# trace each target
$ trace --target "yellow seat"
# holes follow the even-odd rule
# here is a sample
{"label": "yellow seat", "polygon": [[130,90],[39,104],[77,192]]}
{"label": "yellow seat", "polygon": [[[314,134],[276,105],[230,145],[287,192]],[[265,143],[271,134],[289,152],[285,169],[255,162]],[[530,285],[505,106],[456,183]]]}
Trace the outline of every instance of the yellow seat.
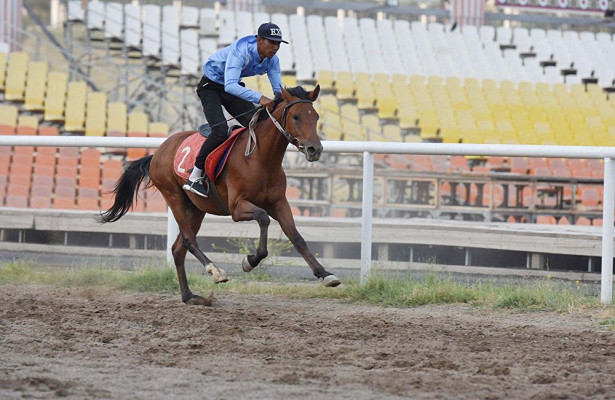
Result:
{"label": "yellow seat", "polygon": [[67,90],[68,74],[60,72],[51,72],[48,74],[46,94],[44,104],[44,119],[47,121],[64,121],[65,102]]}
{"label": "yellow seat", "polygon": [[336,75],[335,86],[337,91],[337,95],[338,99],[343,100],[350,99],[354,97],[354,85],[352,76],[350,72],[344,71],[339,71]]}
{"label": "yellow seat", "polygon": [[125,103],[119,102],[109,102],[107,108],[107,135],[114,136],[125,136],[127,129],[127,107]]}
{"label": "yellow seat", "polygon": [[17,125],[20,127],[27,127],[35,129],[33,130],[38,130],[39,124],[39,118],[35,116],[31,115],[19,115]]}
{"label": "yellow seat", "polygon": [[133,111],[128,114],[128,136],[146,136],[147,132],[149,131],[148,126],[148,118],[146,114],[142,112],[137,111]]}
{"label": "yellow seat", "polygon": [[322,114],[323,113],[330,113],[339,114],[340,110],[339,109],[338,100],[336,96],[332,95],[322,95],[318,97],[316,105],[317,111]]}
{"label": "yellow seat", "polygon": [[361,124],[362,136],[365,140],[376,141],[382,140],[382,134],[381,130],[380,121],[377,115],[373,114],[365,114],[361,119]]}
{"label": "yellow seat", "polygon": [[339,114],[328,112],[324,112],[326,113],[321,114],[321,118],[319,126],[319,130],[325,135],[326,140],[343,140],[343,131],[341,122]]}
{"label": "yellow seat", "polygon": [[376,104],[376,95],[369,75],[365,73],[357,73],[354,80],[355,86],[355,92],[357,100],[357,106],[361,109],[367,109],[374,108]]}
{"label": "yellow seat", "polygon": [[321,89],[326,90],[333,90],[334,86],[334,78],[333,71],[327,70],[318,70],[316,74],[316,78],[318,83],[321,87]]}
{"label": "yellow seat", "polygon": [[87,90],[86,83],[81,81],[82,82],[69,82],[66,99],[65,122],[65,130],[69,132],[84,132],[85,119],[86,99]]}
{"label": "yellow seat", "polygon": [[4,104],[0,104],[0,126],[6,126],[10,127],[14,130],[17,124],[18,116],[18,110],[16,106]]}
{"label": "yellow seat", "polygon": [[8,55],[4,52],[0,52],[0,91],[4,91],[5,87],[6,72]]}
{"label": "yellow seat", "polygon": [[46,62],[30,62],[28,66],[28,72],[25,91],[24,109],[30,111],[44,111],[44,104],[47,81],[47,74],[48,66]]}
{"label": "yellow seat", "polygon": [[353,104],[348,103],[340,106],[340,117],[343,133],[345,140],[366,140],[362,136],[362,132],[360,124],[360,114],[357,106]]}
{"label": "yellow seat", "polygon": [[10,53],[7,71],[5,87],[5,99],[11,101],[24,101],[24,96],[26,79],[26,75],[28,64],[28,53],[23,52]]}
{"label": "yellow seat", "polygon": [[85,136],[104,136],[106,132],[107,106],[107,97],[105,93],[97,92],[90,92],[87,98],[87,105],[85,127]]}
{"label": "yellow seat", "polygon": [[387,124],[382,127],[382,133],[385,139],[386,140],[394,142],[401,142],[404,140],[401,134],[401,130],[399,126],[400,125],[389,124]]}
{"label": "yellow seat", "polygon": [[297,86],[297,82],[296,77],[295,75],[284,74],[283,76],[282,74],[282,84],[288,87],[293,87]]}
{"label": "yellow seat", "polygon": [[401,129],[406,129],[413,128],[417,126],[418,114],[417,109],[411,97],[407,97],[405,98],[398,98],[398,111],[397,116],[399,120],[399,124]]}
{"label": "yellow seat", "polygon": [[265,96],[266,96],[272,99],[274,98],[274,92],[271,84],[269,80],[267,75],[257,75],[257,80],[259,81],[260,93]]}
{"label": "yellow seat", "polygon": [[168,136],[169,131],[169,127],[168,124],[161,122],[153,122],[148,125],[150,126],[149,127],[148,136],[153,137],[164,137]]}

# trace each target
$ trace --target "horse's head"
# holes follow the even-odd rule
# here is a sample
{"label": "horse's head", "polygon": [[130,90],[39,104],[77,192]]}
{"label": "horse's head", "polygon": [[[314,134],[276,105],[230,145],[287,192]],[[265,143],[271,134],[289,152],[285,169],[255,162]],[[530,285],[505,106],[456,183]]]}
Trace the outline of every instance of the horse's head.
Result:
{"label": "horse's head", "polygon": [[283,128],[290,136],[289,140],[299,151],[303,153],[308,161],[313,162],[319,159],[323,149],[320,139],[317,133],[317,123],[319,116],[313,106],[313,102],[317,99],[320,89],[319,84],[310,93],[300,87],[285,89],[284,87],[280,88],[286,105],[282,114],[281,121]]}

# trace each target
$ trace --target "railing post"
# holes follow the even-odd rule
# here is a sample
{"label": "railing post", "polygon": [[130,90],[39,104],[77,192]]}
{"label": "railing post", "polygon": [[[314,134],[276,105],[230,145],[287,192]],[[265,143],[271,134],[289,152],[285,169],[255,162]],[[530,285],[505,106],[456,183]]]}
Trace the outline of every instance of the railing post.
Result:
{"label": "railing post", "polygon": [[609,158],[604,158],[604,178],[603,201],[602,247],[601,285],[601,302],[604,304],[611,304],[613,300],[613,246],[614,224],[615,192],[615,164],[613,159]]}
{"label": "railing post", "polygon": [[361,268],[360,283],[365,284],[370,276],[372,252],[372,224],[373,202],[373,185],[374,163],[374,155],[367,151],[363,153],[363,173],[362,196],[362,224],[361,247]]}
{"label": "railing post", "polygon": [[167,208],[168,212],[167,227],[167,261],[169,265],[173,265],[174,261],[172,251],[172,247],[179,233],[179,229],[178,225],[170,208]]}

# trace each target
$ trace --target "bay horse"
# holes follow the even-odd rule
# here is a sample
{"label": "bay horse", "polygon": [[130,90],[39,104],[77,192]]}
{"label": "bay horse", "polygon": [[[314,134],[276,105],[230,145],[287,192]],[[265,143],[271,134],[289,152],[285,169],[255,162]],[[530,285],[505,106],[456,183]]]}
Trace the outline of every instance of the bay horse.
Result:
{"label": "bay horse", "polygon": [[254,131],[257,142],[253,152],[247,157],[242,149],[248,144],[249,133],[244,131],[231,151],[225,168],[219,178],[209,185],[215,184],[222,201],[217,203],[210,198],[203,198],[182,189],[184,179],[175,174],[173,162],[179,147],[185,139],[197,131],[187,131],[174,134],[164,141],[154,154],[128,163],[122,175],[115,185],[113,192],[115,198],[112,206],[100,216],[99,221],[104,223],[117,221],[131,209],[141,184],[149,177],[148,186],[154,185],[160,192],[171,209],[180,231],[172,247],[172,251],[183,302],[187,304],[208,304],[208,300],[190,292],[184,266],[185,258],[188,250],[200,261],[216,283],[226,282],[229,278],[198,247],[196,237],[206,213],[217,215],[231,215],[234,222],[256,220],[260,228],[259,242],[255,254],[248,255],[242,262],[242,269],[247,272],[254,268],[268,255],[267,238],[270,216],[276,220],[285,234],[310,267],[315,275],[325,286],[332,287],[339,285],[340,281],[336,276],[326,271],[310,251],[306,243],[296,228],[294,220],[286,195],[286,176],[281,166],[289,141],[311,162],[319,160],[323,148],[317,132],[318,114],[312,104],[317,99],[320,89],[318,85],[310,93],[300,86],[293,88],[281,88],[282,95],[276,97],[272,112],[269,117],[254,124]]}

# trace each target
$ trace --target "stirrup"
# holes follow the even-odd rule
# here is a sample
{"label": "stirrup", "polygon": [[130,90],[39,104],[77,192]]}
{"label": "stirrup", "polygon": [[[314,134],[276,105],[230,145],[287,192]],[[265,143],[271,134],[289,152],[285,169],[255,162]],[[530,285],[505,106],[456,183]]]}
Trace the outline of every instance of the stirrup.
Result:
{"label": "stirrup", "polygon": [[209,180],[205,177],[201,177],[192,181],[188,179],[182,188],[203,198],[208,198],[209,188]]}

